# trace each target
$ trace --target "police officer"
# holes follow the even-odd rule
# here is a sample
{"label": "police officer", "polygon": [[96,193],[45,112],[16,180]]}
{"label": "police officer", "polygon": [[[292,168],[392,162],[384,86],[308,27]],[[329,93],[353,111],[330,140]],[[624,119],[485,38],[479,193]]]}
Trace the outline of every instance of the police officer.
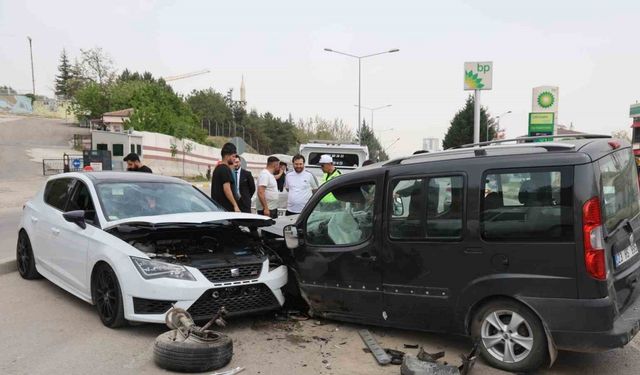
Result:
{"label": "police officer", "polygon": [[[334,167],[332,156],[324,154],[326,155],[321,155],[319,163],[324,174],[322,182],[323,184],[332,179],[342,174],[335,166]],[[333,203],[337,203],[337,200],[333,194],[329,193],[322,198],[321,202],[328,204]]]}

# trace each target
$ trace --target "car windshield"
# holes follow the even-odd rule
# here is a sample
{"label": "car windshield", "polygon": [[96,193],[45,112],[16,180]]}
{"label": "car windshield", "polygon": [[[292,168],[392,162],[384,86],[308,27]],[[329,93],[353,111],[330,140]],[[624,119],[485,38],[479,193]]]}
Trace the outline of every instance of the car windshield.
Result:
{"label": "car windshield", "polygon": [[603,196],[603,216],[605,225],[608,231],[612,231],[621,222],[625,219],[630,219],[636,216],[640,210],[638,201],[639,197],[637,173],[634,159],[630,151],[626,149],[614,153],[600,160],[601,183]]}
{"label": "car windshield", "polygon": [[333,164],[338,167],[359,167],[359,158],[357,154],[339,153],[318,153],[312,152],[309,156],[309,165],[319,165],[319,161],[321,156],[325,154],[330,155],[333,160]]}
{"label": "car windshield", "polygon": [[150,216],[181,213],[218,211],[224,211],[195,188],[187,184],[156,182],[105,182],[96,185],[97,193],[106,219],[111,221],[140,216]]}

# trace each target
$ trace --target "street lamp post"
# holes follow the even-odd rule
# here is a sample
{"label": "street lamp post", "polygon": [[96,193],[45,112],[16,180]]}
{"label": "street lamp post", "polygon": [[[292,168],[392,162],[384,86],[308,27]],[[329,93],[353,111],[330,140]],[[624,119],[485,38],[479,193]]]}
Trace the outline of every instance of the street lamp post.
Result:
{"label": "street lamp post", "polygon": [[[496,132],[500,129],[499,125],[500,121],[501,118],[506,115],[512,113],[512,111],[510,110],[508,111],[503,113],[497,116],[496,117],[497,121],[496,126]],[[486,141],[490,141],[489,138],[489,125],[487,125],[487,130],[486,128],[487,133],[486,137]]]}
{"label": "street lamp post", "polygon": [[30,56],[31,64],[32,84],[32,93],[35,97],[35,87],[34,70],[33,63],[32,44],[32,38],[29,36],[27,36],[28,42],[29,40]]}
{"label": "street lamp post", "polygon": [[379,55],[389,53],[399,52],[399,49],[393,49],[386,51],[365,55],[359,56],[343,52],[338,51],[328,48],[324,48],[325,51],[339,54],[347,56],[358,59],[358,119],[357,124],[358,136],[360,132],[361,120],[361,63],[362,59]]}
{"label": "street lamp post", "polygon": [[[374,114],[375,111],[381,109],[387,108],[393,106],[390,104],[386,105],[373,108],[371,108],[364,106],[360,106],[363,108],[371,111],[371,119],[370,126],[372,134],[374,134],[373,126]],[[353,105],[357,107],[359,105]]]}

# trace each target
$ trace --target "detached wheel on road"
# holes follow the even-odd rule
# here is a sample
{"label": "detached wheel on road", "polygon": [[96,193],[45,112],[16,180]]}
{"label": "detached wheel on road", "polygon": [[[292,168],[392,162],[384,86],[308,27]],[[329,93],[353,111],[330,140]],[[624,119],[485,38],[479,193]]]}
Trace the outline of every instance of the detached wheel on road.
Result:
{"label": "detached wheel on road", "polygon": [[124,309],[121,291],[116,275],[109,265],[102,263],[94,271],[92,277],[92,296],[102,323],[109,328],[116,328],[124,326],[127,322],[124,318]]}
{"label": "detached wheel on road", "polygon": [[233,347],[232,340],[224,334],[208,331],[208,339],[204,340],[191,336],[183,341],[179,332],[176,336],[176,331],[172,330],[158,336],[155,342],[154,349],[154,361],[160,367],[169,370],[183,372],[203,372],[217,369],[223,367],[229,363],[233,354]]}
{"label": "detached wheel on road", "polygon": [[494,367],[512,372],[527,372],[536,370],[548,363],[548,352],[546,335],[542,323],[534,313],[526,307],[514,301],[502,300],[492,302],[482,307],[475,315],[472,322],[472,336],[475,342],[479,343],[480,352],[484,360]]}
{"label": "detached wheel on road", "polygon": [[16,250],[16,255],[17,267],[20,275],[25,279],[34,279],[41,278],[41,276],[36,269],[34,256],[29,237],[26,232],[20,231],[19,233]]}

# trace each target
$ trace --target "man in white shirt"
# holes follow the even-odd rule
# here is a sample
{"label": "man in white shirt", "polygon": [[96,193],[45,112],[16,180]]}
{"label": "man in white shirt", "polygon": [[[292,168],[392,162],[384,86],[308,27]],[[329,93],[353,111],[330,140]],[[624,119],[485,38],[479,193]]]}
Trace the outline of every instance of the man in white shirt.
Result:
{"label": "man in white shirt", "polygon": [[304,156],[297,154],[292,158],[294,170],[286,174],[285,187],[288,192],[288,198],[286,215],[296,215],[300,213],[313,194],[318,188],[318,182],[314,175],[304,169],[305,160]]}
{"label": "man in white shirt", "polygon": [[267,160],[266,168],[262,170],[258,178],[258,199],[262,208],[257,212],[273,218],[277,218],[277,213],[279,193],[276,180],[274,174],[279,172],[279,159],[274,156],[270,156]]}

